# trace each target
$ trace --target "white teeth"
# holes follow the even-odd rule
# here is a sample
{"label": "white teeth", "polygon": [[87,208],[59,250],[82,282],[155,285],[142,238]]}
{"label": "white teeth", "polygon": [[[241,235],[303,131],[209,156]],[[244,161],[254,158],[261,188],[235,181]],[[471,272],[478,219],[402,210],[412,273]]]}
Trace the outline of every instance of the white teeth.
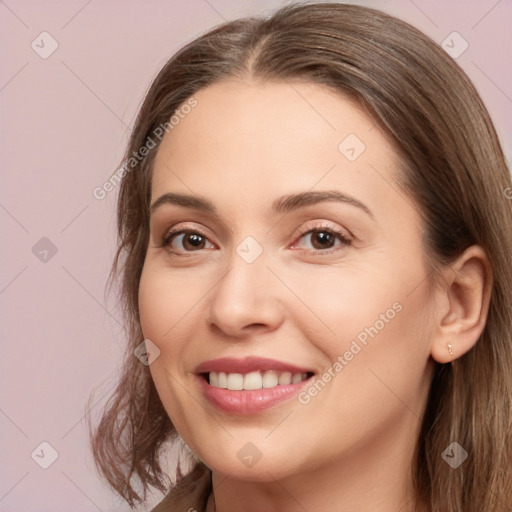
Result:
{"label": "white teeth", "polygon": [[216,372],[211,372],[210,375],[210,384],[215,387],[219,387],[218,382],[219,378],[219,374],[215,373]]}
{"label": "white teeth", "polygon": [[262,377],[260,373],[258,372],[253,372],[246,374],[244,377],[243,389],[248,390],[252,390],[261,389],[262,387]]}
{"label": "white teeth", "polygon": [[291,384],[291,380],[292,376],[291,372],[284,372],[279,376],[278,383],[280,385],[287,385]]}
{"label": "white teeth", "polygon": [[[227,386],[227,374],[224,372],[219,372],[218,375],[218,387],[225,388],[226,390]],[[214,372],[213,372],[211,373],[216,373]]]}
{"label": "white teeth", "polygon": [[284,372],[280,373],[273,370],[269,370],[264,372],[257,371],[248,373],[244,375],[237,373],[213,372],[209,372],[209,382],[211,386],[222,388],[234,391],[237,390],[256,390],[264,388],[269,388],[286,385],[295,384],[307,379],[307,373],[298,373]]}
{"label": "white teeth", "polygon": [[266,372],[265,373],[262,380],[263,389],[264,388],[270,388],[274,387],[278,385],[278,376],[276,372],[271,370]]}
{"label": "white teeth", "polygon": [[242,374],[234,373],[232,374],[228,374],[227,377],[227,389],[232,390],[242,390],[243,388],[243,384],[244,378]]}
{"label": "white teeth", "polygon": [[300,382],[301,382],[302,378],[302,374],[298,373],[297,374],[293,374],[292,379],[292,384],[294,384]]}

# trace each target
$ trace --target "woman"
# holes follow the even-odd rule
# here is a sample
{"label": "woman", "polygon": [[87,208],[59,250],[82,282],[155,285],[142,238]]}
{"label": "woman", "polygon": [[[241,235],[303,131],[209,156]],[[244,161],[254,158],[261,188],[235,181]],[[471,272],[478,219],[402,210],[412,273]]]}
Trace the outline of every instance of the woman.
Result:
{"label": "woman", "polygon": [[[512,249],[512,202],[505,196],[511,185],[503,153],[487,112],[468,78],[441,48],[408,24],[375,10],[339,3],[284,6],[269,18],[241,19],[216,28],[184,47],[164,67],[151,86],[138,117],[127,152],[118,204],[119,250],[112,272],[120,273],[129,334],[128,352],[120,382],[92,438],[95,460],[110,484],[132,506],[145,499],[150,486],[165,492],[169,487],[158,459],[166,441],[181,437],[191,454],[191,467],[154,511],[188,510],[229,511],[506,511],[512,506],[511,446],[512,398],[512,273],[508,259]],[[137,492],[130,478],[138,477],[142,490]]]}

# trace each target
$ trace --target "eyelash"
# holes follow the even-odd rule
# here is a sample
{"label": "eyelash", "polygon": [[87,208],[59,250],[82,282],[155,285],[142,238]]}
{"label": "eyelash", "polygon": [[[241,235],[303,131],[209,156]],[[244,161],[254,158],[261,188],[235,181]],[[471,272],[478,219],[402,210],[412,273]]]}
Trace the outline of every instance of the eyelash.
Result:
{"label": "eyelash", "polygon": [[[329,254],[338,250],[342,247],[351,245],[351,240],[346,237],[342,232],[335,228],[325,225],[321,225],[309,228],[297,234],[298,240],[299,240],[305,236],[317,232],[324,232],[335,236],[341,243],[339,246],[335,246],[327,249],[306,249],[306,251],[315,254]],[[208,237],[198,230],[190,229],[176,229],[168,232],[162,239],[161,244],[161,248],[167,248],[174,238],[179,235],[186,234],[197,234],[208,241]],[[197,251],[184,251],[187,253],[199,252]],[[173,251],[173,254],[184,255],[177,252]]]}

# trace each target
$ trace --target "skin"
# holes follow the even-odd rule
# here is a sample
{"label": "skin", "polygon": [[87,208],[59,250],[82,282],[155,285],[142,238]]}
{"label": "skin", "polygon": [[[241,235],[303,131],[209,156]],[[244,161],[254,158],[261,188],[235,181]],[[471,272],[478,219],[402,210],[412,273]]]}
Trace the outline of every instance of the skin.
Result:
{"label": "skin", "polygon": [[[198,104],[163,140],[155,157],[151,202],[170,192],[202,197],[214,205],[218,215],[169,203],[154,210],[150,224],[150,239],[140,284],[140,321],[144,333],[162,352],[149,368],[165,409],[185,443],[212,469],[214,492],[208,506],[220,512],[326,511],[413,511],[414,494],[410,472],[435,360],[449,362],[473,347],[483,327],[488,304],[490,272],[485,254],[479,247],[471,247],[450,267],[437,267],[438,287],[427,286],[433,270],[426,265],[422,222],[415,203],[395,184],[401,163],[391,141],[356,103],[322,86],[304,83],[263,83],[248,81],[213,84],[195,95]],[[350,346],[353,340],[397,303],[402,308],[306,406],[293,398],[269,410],[245,417],[218,411],[203,396],[193,372],[198,363],[221,357],[262,356],[313,369],[319,378]],[[339,191],[362,202],[372,214],[352,204],[327,200],[279,215],[272,212],[272,203],[281,197],[304,191]],[[206,238],[198,250],[178,235],[169,247],[162,247],[162,239],[173,227],[199,232]],[[366,150],[352,163],[337,148],[350,133],[365,143]],[[264,250],[253,263],[246,263],[235,250],[247,236],[252,236]],[[236,453],[250,441],[263,456],[251,469],[243,464]],[[318,246],[318,233],[339,230],[351,243],[335,241],[331,249]],[[452,343],[453,355],[448,354],[447,343]]]}

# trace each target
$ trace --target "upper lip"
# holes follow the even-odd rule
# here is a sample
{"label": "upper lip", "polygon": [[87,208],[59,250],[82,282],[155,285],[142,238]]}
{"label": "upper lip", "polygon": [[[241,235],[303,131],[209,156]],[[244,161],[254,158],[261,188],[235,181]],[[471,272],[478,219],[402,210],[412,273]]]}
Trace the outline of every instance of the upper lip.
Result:
{"label": "upper lip", "polygon": [[272,370],[284,372],[299,373],[314,373],[309,369],[299,367],[291,364],[276,360],[251,356],[241,359],[227,357],[203,362],[196,367],[195,373],[200,374],[212,372],[219,372],[244,374],[261,370],[261,371]]}

